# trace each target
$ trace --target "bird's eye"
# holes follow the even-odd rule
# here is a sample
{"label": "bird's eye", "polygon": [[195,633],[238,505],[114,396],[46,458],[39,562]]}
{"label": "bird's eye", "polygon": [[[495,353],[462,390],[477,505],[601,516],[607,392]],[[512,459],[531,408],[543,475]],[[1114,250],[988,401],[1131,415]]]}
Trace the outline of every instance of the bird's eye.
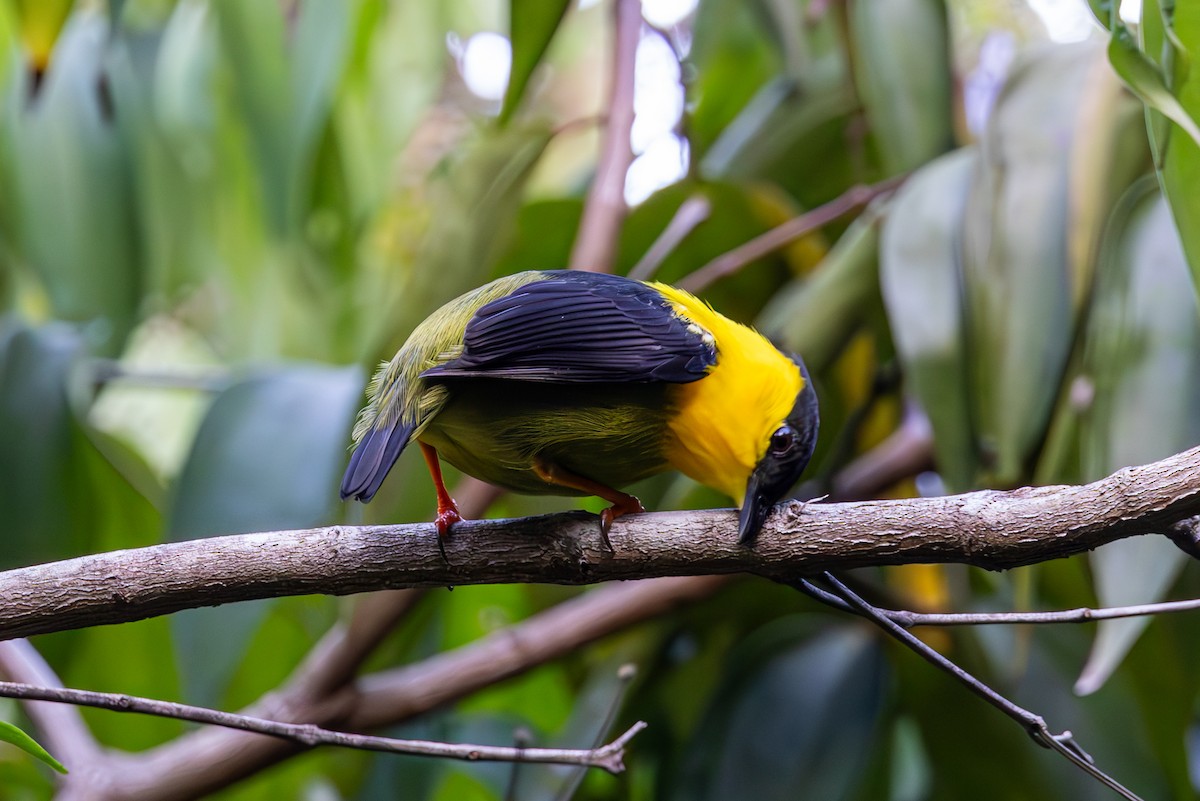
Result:
{"label": "bird's eye", "polygon": [[775,456],[784,456],[795,446],[796,440],[796,432],[790,425],[784,425],[775,431],[771,436],[770,447],[771,453]]}

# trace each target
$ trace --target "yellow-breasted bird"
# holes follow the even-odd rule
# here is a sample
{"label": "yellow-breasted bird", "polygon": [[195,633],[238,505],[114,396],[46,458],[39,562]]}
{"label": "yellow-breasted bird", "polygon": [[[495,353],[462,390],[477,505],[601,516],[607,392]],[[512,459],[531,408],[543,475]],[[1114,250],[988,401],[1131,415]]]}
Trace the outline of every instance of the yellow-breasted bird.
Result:
{"label": "yellow-breasted bird", "polygon": [[521,494],[596,495],[614,504],[600,515],[604,536],[617,516],[644,511],[638,499],[616,489],[672,467],[740,501],[739,540],[752,542],[774,504],[791,488],[811,458],[818,430],[818,402],[802,360],[782,353],[757,331],[724,317],[695,296],[669,286],[610,275],[573,271],[528,271],[501,278],[448,302],[419,325],[393,359],[383,364],[372,381],[354,433],[355,448],[341,486],[341,497],[370,501],[407,443],[418,440],[437,489],[439,534],[461,518],[440,477],[439,455],[463,472]]}

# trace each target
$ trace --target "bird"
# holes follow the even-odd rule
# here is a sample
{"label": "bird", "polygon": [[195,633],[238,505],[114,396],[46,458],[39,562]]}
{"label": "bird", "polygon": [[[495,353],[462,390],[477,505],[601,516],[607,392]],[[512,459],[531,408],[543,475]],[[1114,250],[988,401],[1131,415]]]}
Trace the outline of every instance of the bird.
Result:
{"label": "bird", "polygon": [[608,531],[619,516],[646,511],[638,499],[618,489],[673,468],[739,502],[738,542],[751,546],[776,502],[785,496],[812,458],[819,427],[818,400],[803,359],[783,352],[754,329],[723,316],[698,297],[669,285],[608,274],[570,270],[541,270],[506,275],[451,300],[418,325],[392,359],[381,364],[367,388],[367,401],[353,429],[353,451],[340,488],[341,499],[371,500],[404,448],[417,441],[436,488],[438,544],[462,518],[443,481],[441,459],[470,475],[519,494],[594,495],[613,504],[600,514],[601,537],[611,552]]}

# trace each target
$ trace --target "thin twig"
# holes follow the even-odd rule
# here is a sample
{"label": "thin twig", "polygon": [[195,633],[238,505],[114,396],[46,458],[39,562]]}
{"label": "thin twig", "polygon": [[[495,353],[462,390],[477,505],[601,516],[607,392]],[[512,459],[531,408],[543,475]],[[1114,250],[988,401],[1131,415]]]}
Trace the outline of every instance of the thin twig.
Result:
{"label": "thin twig", "polygon": [[711,203],[703,194],[697,194],[686,199],[679,207],[671,220],[636,265],[630,270],[628,277],[640,280],[650,280],[663,262],[695,228],[707,219],[711,212]]}
{"label": "thin twig", "polygon": [[[38,729],[42,741],[48,750],[77,773],[84,764],[93,764],[102,759],[102,750],[76,707],[44,703],[30,702],[25,704],[26,713]],[[14,682],[47,686],[61,686],[61,681],[50,666],[28,640],[18,639],[0,643],[0,676]]]}
{"label": "thin twig", "polygon": [[613,53],[607,120],[595,177],[589,191],[569,262],[572,269],[610,273],[615,256],[618,234],[627,209],[624,197],[626,176],[633,157],[630,138],[634,116],[633,100],[636,53],[642,25],[640,0],[617,0],[614,4]]}
{"label": "thin twig", "polygon": [[[866,601],[829,572],[823,572],[822,578],[838,596],[889,634],[932,664],[955,678],[972,692],[1007,715],[1023,727],[1036,743],[1059,753],[1085,772],[1129,801],[1143,801],[1138,796],[1096,766],[1093,760],[1075,741],[1069,730],[1057,735],[1051,732],[1043,718],[1014,703],[914,636]],[[816,588],[809,581],[803,580],[794,586],[801,591],[824,602],[823,595],[809,591]]]}
{"label": "thin twig", "polygon": [[332,745],[363,750],[474,761],[516,761],[598,767],[615,774],[623,771],[623,750],[630,739],[647,726],[643,721],[637,723],[610,744],[594,749],[555,749],[444,743],[432,741],[400,739],[333,731],[310,724],[292,724],[217,710],[136,696],[6,682],[0,682],[0,697],[45,701],[184,720],[252,732],[288,740],[305,746]]}
{"label": "thin twig", "polygon": [[[1177,613],[1200,610],[1200,599],[1183,600],[1116,607],[1098,608],[1079,607],[1071,609],[1036,612],[954,613],[926,613],[875,607],[876,611],[903,628],[991,625],[1020,625],[1081,624],[1104,620]],[[815,586],[809,586],[806,592],[826,604],[847,612],[860,614],[853,606],[831,593],[826,592]]]}
{"label": "thin twig", "polygon": [[771,229],[738,247],[719,256],[677,283],[681,288],[694,293],[700,292],[716,281],[737,272],[748,264],[773,252],[854,210],[867,204],[876,197],[892,192],[907,178],[907,174],[890,178],[872,185],[856,185],[829,202]]}

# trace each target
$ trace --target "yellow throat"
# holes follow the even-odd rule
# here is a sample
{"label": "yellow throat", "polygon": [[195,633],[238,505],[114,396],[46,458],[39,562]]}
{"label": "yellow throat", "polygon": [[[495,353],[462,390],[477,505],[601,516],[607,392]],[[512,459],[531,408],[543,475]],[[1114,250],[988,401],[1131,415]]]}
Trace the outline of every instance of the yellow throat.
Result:
{"label": "yellow throat", "polygon": [[680,317],[710,336],[717,347],[717,362],[703,379],[677,387],[676,412],[669,421],[670,435],[665,453],[671,465],[695,480],[724,492],[736,503],[741,504],[751,472],[764,455],[772,433],[787,419],[804,384],[798,366],[755,330],[727,318],[690,293],[656,282],[652,286],[666,297]]}

